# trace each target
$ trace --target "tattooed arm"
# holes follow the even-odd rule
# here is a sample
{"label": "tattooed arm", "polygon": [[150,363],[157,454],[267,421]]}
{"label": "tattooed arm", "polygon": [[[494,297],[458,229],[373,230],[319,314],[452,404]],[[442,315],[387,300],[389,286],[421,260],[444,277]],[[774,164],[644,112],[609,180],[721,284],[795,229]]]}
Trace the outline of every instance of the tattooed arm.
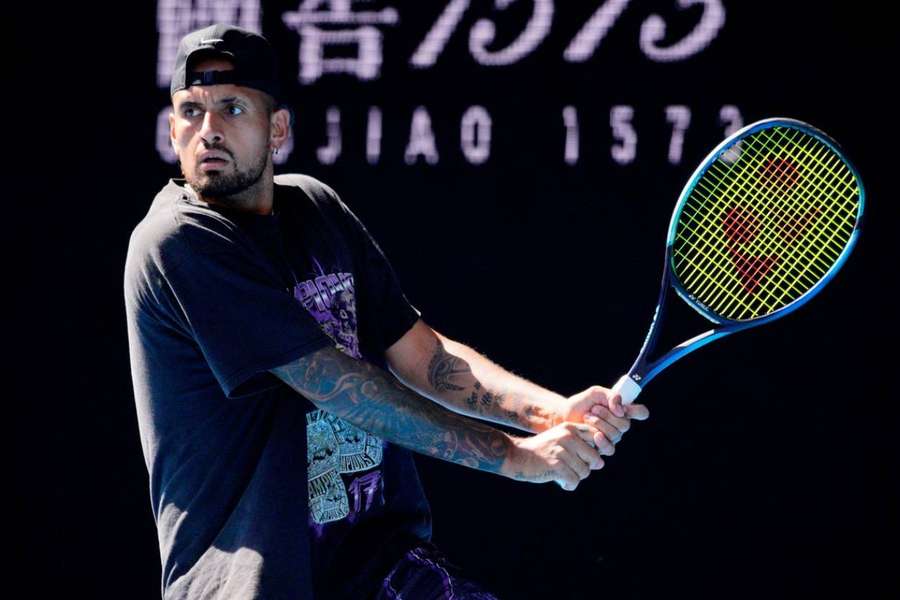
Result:
{"label": "tattooed arm", "polygon": [[512,426],[528,432],[542,432],[566,420],[564,413],[567,399],[507,371],[470,347],[449,339],[432,329],[420,319],[405,335],[387,350],[386,357],[389,368],[401,381],[414,390],[455,412],[485,420]]}
{"label": "tattooed arm", "polygon": [[592,445],[603,438],[598,430],[586,424],[565,423],[539,436],[516,438],[489,425],[454,413],[435,403],[422,398],[375,365],[354,358],[330,346],[270,370],[277,376],[319,408],[347,421],[366,431],[409,449],[454,463],[520,480],[536,482],[557,481],[567,490],[572,490],[593,469],[602,467],[602,458]]}
{"label": "tattooed arm", "polygon": [[470,347],[443,336],[419,319],[409,331],[386,351],[387,367],[406,385],[438,403],[458,413],[511,426],[530,432],[543,432],[562,422],[587,423],[599,429],[608,441],[599,446],[603,454],[614,454],[614,446],[629,428],[631,419],[645,420],[649,414],[645,406],[635,403],[622,407],[620,397],[604,387],[595,385],[567,398],[545,389],[505,370]]}

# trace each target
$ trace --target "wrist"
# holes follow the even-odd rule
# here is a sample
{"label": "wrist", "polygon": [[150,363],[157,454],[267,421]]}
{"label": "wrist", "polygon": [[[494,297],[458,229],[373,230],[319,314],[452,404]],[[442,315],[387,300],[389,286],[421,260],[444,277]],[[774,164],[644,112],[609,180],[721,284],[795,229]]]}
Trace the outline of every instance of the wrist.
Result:
{"label": "wrist", "polygon": [[512,479],[517,479],[517,474],[521,471],[520,464],[520,455],[521,451],[519,444],[522,438],[517,437],[504,433],[507,439],[506,450],[506,455],[499,469],[499,474]]}
{"label": "wrist", "polygon": [[532,417],[533,428],[536,433],[540,433],[561,424],[567,420],[567,410],[564,397],[548,396],[544,400],[533,412]]}

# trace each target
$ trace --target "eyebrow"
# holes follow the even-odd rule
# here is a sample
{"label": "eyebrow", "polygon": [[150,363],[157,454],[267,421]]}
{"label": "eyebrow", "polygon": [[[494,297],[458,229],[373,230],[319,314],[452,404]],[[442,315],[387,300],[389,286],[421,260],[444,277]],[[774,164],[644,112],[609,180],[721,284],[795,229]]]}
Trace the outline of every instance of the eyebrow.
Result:
{"label": "eyebrow", "polygon": [[[224,104],[228,104],[237,101],[241,102],[245,104],[248,102],[245,98],[238,96],[231,96],[220,100],[215,103],[220,105]],[[186,100],[179,105],[179,109],[187,107],[199,107],[203,105],[198,102],[191,100]]]}

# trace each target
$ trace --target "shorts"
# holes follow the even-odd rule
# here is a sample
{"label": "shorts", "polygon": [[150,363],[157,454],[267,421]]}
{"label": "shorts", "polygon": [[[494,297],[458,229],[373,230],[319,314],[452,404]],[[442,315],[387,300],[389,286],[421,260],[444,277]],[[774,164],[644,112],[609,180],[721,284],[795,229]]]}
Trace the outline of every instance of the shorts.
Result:
{"label": "shorts", "polygon": [[382,581],[379,590],[372,600],[498,600],[498,598],[474,581],[461,576],[459,567],[451,563],[433,544],[425,542],[407,551]]}

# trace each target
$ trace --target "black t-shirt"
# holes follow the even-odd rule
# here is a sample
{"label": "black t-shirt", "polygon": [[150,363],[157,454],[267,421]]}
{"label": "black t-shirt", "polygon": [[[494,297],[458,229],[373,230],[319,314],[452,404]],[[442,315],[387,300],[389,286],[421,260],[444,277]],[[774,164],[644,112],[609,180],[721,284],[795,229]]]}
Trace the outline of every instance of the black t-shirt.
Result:
{"label": "black t-shirt", "polygon": [[274,215],[256,215],[201,202],[181,178],[169,180],[131,235],[124,273],[124,291],[134,395],[162,561],[162,590],[164,598],[365,598],[407,548],[431,536],[430,512],[410,453],[321,410],[267,371],[331,344],[351,356],[386,368],[384,351],[414,325],[421,313],[408,302],[387,259],[366,229],[330,187],[307,175],[292,174],[275,176]]}

